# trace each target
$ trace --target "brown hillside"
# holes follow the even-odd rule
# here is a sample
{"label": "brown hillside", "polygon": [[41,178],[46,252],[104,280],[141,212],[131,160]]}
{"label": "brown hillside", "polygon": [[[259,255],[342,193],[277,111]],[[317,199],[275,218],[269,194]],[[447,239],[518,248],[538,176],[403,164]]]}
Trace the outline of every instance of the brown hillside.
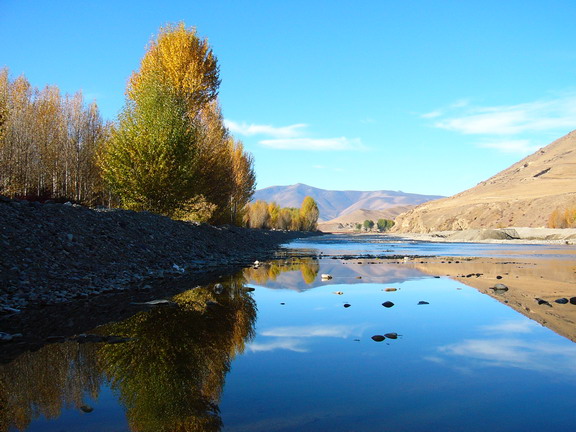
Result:
{"label": "brown hillside", "polygon": [[454,196],[424,203],[396,218],[395,232],[424,232],[458,230],[481,228],[520,227],[545,227],[550,214],[554,209],[576,204],[576,132],[575,130],[478,185]]}

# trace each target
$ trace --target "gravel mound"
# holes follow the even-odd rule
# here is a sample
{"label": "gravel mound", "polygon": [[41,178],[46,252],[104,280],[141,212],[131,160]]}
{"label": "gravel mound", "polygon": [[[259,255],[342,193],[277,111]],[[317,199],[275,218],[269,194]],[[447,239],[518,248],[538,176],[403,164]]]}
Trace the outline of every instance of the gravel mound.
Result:
{"label": "gravel mound", "polygon": [[216,227],[204,224],[176,221],[156,214],[113,209],[91,209],[79,205],[17,201],[0,196],[0,314],[11,312],[10,308],[22,309],[29,305],[56,304],[107,293],[131,289],[150,289],[147,281],[209,271],[222,266],[246,265],[269,254],[282,243],[307,234],[288,232],[253,230],[230,226]]}

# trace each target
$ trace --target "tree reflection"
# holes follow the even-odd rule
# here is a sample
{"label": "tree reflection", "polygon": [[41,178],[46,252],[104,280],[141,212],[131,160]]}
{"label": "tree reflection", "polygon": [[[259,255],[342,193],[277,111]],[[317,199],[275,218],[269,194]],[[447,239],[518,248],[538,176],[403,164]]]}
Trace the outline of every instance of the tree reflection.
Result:
{"label": "tree reflection", "polygon": [[114,344],[94,343],[89,344],[67,343],[50,345],[35,353],[27,353],[12,363],[0,368],[0,431],[6,431],[13,427],[22,430],[35,418],[41,415],[51,418],[58,417],[63,408],[81,407],[85,393],[96,398],[103,378],[107,379],[125,407],[130,427],[133,431],[218,431],[221,427],[218,402],[232,359],[244,350],[246,342],[253,338],[257,306],[239,278],[233,278],[216,287],[198,287],[173,297],[174,306],[165,306],[139,313],[122,322],[109,324],[94,331],[102,335],[116,335],[130,338],[127,342]]}
{"label": "tree reflection", "polygon": [[320,268],[318,260],[306,257],[307,258],[293,258],[288,261],[274,261],[262,265],[255,268],[251,267],[244,270],[244,275],[248,281],[252,281],[257,284],[262,285],[269,281],[274,281],[282,273],[300,271],[303,279],[306,284],[310,284],[313,283],[317,276]]}
{"label": "tree reflection", "polygon": [[5,432],[12,428],[24,430],[34,418],[41,416],[51,419],[59,417],[62,409],[83,406],[86,397],[97,398],[102,380],[97,364],[96,354],[98,347],[94,344],[80,344],[73,342],[52,344],[38,351],[25,353],[9,364],[0,366],[0,431]]}

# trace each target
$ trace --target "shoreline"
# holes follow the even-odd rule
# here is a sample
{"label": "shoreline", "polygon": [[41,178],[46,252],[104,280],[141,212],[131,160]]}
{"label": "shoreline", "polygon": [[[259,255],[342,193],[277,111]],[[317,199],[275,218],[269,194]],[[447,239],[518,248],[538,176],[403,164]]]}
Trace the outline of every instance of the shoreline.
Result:
{"label": "shoreline", "polygon": [[576,245],[576,228],[570,228],[562,229],[546,228],[511,227],[509,228],[487,229],[474,229],[458,231],[437,231],[426,233],[380,232],[369,232],[325,231],[324,234],[342,234],[358,236],[377,235],[400,241],[414,241],[444,243],[483,243],[506,244],[539,244]]}
{"label": "shoreline", "polygon": [[177,221],[157,214],[116,209],[94,209],[72,204],[51,204],[13,200],[0,196],[0,318],[33,305],[45,306],[86,299],[101,295],[129,291],[153,291],[153,285],[163,280],[194,276],[199,277],[205,273],[227,268],[238,268],[271,257],[280,246],[296,238],[318,235],[318,233],[256,230],[227,225],[218,227],[205,224]]}

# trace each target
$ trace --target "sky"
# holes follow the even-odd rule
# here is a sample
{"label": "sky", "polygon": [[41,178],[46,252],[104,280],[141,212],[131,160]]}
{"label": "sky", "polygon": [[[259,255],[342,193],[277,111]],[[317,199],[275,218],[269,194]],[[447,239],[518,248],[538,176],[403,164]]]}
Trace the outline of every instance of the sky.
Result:
{"label": "sky", "polygon": [[354,2],[339,0],[246,1],[242,0],[118,1],[0,0],[0,67],[8,67],[13,78],[23,74],[34,86],[57,85],[65,94],[82,90],[87,101],[96,100],[104,118],[113,122],[124,106],[124,92],[129,75],[138,68],[148,43],[164,24],[183,22],[208,40],[219,62],[221,82],[219,99],[228,128],[254,156],[258,188],[299,183],[330,190],[399,190],[412,193],[451,195],[473,186],[576,128],[576,1],[494,0],[372,0]]}

